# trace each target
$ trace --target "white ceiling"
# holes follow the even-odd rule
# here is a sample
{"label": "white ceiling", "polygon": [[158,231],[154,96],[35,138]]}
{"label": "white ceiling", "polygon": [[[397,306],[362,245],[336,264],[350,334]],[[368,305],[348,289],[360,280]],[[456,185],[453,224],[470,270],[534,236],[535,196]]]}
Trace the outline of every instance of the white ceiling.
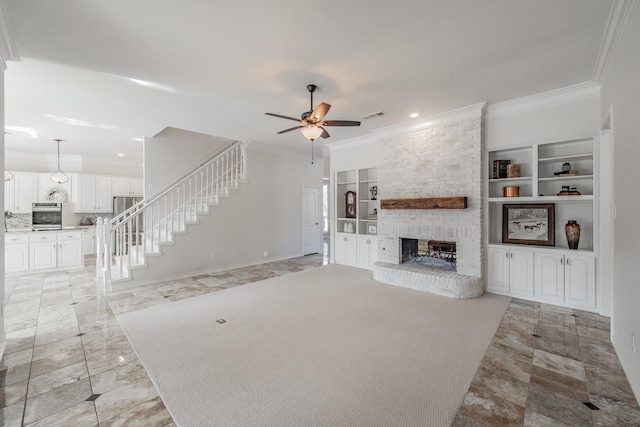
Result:
{"label": "white ceiling", "polygon": [[120,152],[130,161],[142,161],[142,143],[134,139],[151,136],[170,126],[236,140],[250,140],[259,150],[309,153],[309,143],[297,130],[280,136],[276,132],[296,125],[292,121],[266,116],[265,111],[295,117],[309,109],[308,83],[319,85],[313,103],[326,102],[333,105],[326,119],[355,120],[381,110],[387,115],[363,122],[359,128],[331,127],[329,143],[370,133],[374,129],[410,121],[409,114],[418,111],[423,117],[485,101],[494,103],[591,81],[613,0],[401,0],[397,1],[327,0],[319,3],[305,0],[236,1],[192,0],[6,0],[10,34],[21,61],[9,62],[5,77],[6,125],[36,129],[38,139],[13,130],[5,139],[6,152],[55,153],[54,138],[65,139],[61,152],[97,156],[113,161]]}

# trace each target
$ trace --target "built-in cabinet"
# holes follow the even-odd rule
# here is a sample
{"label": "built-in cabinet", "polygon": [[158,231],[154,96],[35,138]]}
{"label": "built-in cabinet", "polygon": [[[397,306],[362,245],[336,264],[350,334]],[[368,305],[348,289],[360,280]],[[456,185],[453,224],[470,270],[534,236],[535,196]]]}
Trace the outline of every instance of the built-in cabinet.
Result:
{"label": "built-in cabinet", "polygon": [[96,233],[95,227],[91,227],[83,230],[83,249],[84,255],[92,255],[96,254]]}
{"label": "built-in cabinet", "polygon": [[336,227],[334,246],[335,253],[334,257],[335,263],[365,268],[372,269],[377,255],[377,216],[380,204],[377,195],[377,168],[365,168],[335,172],[335,208],[336,215],[334,223]]}
{"label": "built-in cabinet", "polygon": [[4,205],[6,210],[16,213],[31,213],[32,203],[37,202],[53,202],[66,201],[75,203],[75,211],[79,213],[107,213],[112,212],[112,197],[117,196],[123,196],[142,197],[144,188],[142,178],[119,177],[85,174],[68,174],[70,180],[62,184],[53,183],[50,179],[51,173],[14,172],[14,179],[5,182]]}
{"label": "built-in cabinet", "polygon": [[[553,140],[491,150],[486,155],[488,172],[487,187],[487,233],[488,237],[487,260],[487,280],[486,287],[488,291],[577,308],[593,310],[597,308],[594,248],[596,244],[597,165],[594,159],[594,136],[584,136],[566,140]],[[511,245],[503,243],[503,234],[510,231],[503,226],[503,209],[505,204],[554,204],[554,228],[547,231],[554,234],[554,247],[533,245]],[[575,220],[580,224],[581,232],[578,250],[569,250],[564,227],[569,220]],[[519,165],[521,176],[506,176],[499,173],[498,161]]]}
{"label": "built-in cabinet", "polygon": [[575,252],[553,251],[540,250],[536,253],[534,274],[535,280],[535,293],[541,301],[558,304],[563,304],[590,309],[596,308],[595,271],[595,259],[592,254],[583,254]]}
{"label": "built-in cabinet", "polygon": [[8,274],[18,272],[29,271],[29,242],[28,235],[23,235],[7,234],[5,237],[5,273]]}
{"label": "built-in cabinet", "polygon": [[534,296],[534,254],[533,250],[505,248],[489,248],[488,255],[488,276],[487,289],[491,291],[497,291],[501,293],[507,293],[519,296]]}
{"label": "built-in cabinet", "polygon": [[143,197],[143,183],[141,179],[121,178],[112,178],[112,192],[113,196],[120,196]]}
{"label": "built-in cabinet", "polygon": [[32,203],[38,200],[38,174],[34,173],[20,172],[14,172],[14,178],[9,181],[5,181],[5,209],[14,213],[31,213]]}
{"label": "built-in cabinet", "polygon": [[113,211],[112,188],[112,178],[94,175],[78,175],[75,197],[75,208],[76,212],[89,213],[107,213]]}
{"label": "built-in cabinet", "polygon": [[61,269],[81,268],[84,264],[82,232],[78,231],[64,231],[56,232],[5,233],[5,273],[7,274],[31,271],[50,271]]}

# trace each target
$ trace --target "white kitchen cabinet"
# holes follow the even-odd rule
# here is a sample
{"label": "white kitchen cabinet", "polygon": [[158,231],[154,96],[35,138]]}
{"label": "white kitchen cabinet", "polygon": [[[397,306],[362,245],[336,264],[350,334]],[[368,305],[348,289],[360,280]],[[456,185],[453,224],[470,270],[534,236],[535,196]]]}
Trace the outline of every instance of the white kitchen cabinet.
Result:
{"label": "white kitchen cabinet", "polygon": [[91,255],[96,254],[96,247],[95,228],[93,227],[84,229],[82,236],[83,238],[83,251],[84,255]]}
{"label": "white kitchen cabinet", "polygon": [[12,234],[10,235],[5,235],[5,273],[15,273],[29,270],[29,252],[28,235],[18,235]]}
{"label": "white kitchen cabinet", "polygon": [[51,269],[55,269],[57,265],[57,252],[56,248],[57,244],[55,233],[41,233],[30,235],[29,243],[29,254],[30,258],[29,266],[31,271]]}
{"label": "white kitchen cabinet", "polygon": [[[28,269],[31,271],[66,269],[84,266],[82,231],[62,231],[60,232],[37,232],[25,234],[28,238]],[[7,239],[16,236],[13,234],[7,234]]]}
{"label": "white kitchen cabinet", "polygon": [[357,242],[355,234],[340,233],[336,233],[335,246],[335,263],[353,266],[357,266]]}
{"label": "white kitchen cabinet", "polygon": [[491,247],[488,251],[488,275],[487,290],[502,293],[512,294],[515,296],[534,296],[534,274],[533,270],[534,256],[533,251],[516,249],[501,247]]}
{"label": "white kitchen cabinet", "polygon": [[[38,200],[38,174],[25,172],[15,172],[13,180],[7,182],[11,188],[9,190],[10,201],[5,196],[5,210],[9,210],[14,213],[32,213],[32,204]],[[7,186],[5,184],[5,191],[7,190]]]}
{"label": "white kitchen cabinet", "polygon": [[57,240],[57,267],[72,267],[84,264],[83,263],[83,247],[82,232],[65,232],[61,233],[58,233]]}
{"label": "white kitchen cabinet", "polygon": [[373,270],[373,264],[376,260],[377,256],[377,237],[368,235],[358,235],[357,238],[357,266],[363,268]]}
{"label": "white kitchen cabinet", "polygon": [[122,177],[112,178],[112,192],[113,196],[122,196],[143,197],[143,179]]}
{"label": "white kitchen cabinet", "polygon": [[76,204],[75,206],[76,212],[89,213],[109,213],[113,211],[112,190],[112,181],[111,177],[92,175],[78,175],[77,189],[75,192],[77,197],[75,197]]}
{"label": "white kitchen cabinet", "polygon": [[542,301],[580,308],[591,309],[596,308],[595,269],[595,259],[591,253],[581,253],[569,251],[537,251],[535,255],[535,296]]}

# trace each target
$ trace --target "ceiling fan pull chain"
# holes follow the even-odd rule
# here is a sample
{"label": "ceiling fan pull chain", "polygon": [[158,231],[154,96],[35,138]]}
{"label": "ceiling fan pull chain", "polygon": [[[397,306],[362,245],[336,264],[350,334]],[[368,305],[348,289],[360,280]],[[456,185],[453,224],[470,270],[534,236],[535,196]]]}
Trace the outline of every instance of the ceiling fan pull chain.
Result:
{"label": "ceiling fan pull chain", "polygon": [[312,159],[311,164],[314,164],[314,160],[313,143],[314,142],[312,139],[311,144],[311,157]]}

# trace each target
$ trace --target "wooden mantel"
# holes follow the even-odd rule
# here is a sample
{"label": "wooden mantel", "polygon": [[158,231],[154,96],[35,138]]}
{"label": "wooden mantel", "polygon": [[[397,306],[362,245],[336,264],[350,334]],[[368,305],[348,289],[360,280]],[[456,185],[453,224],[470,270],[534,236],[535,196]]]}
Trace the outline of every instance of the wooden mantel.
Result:
{"label": "wooden mantel", "polygon": [[382,209],[467,209],[467,197],[438,197],[436,198],[422,198],[400,199],[385,199],[381,200],[380,207]]}

